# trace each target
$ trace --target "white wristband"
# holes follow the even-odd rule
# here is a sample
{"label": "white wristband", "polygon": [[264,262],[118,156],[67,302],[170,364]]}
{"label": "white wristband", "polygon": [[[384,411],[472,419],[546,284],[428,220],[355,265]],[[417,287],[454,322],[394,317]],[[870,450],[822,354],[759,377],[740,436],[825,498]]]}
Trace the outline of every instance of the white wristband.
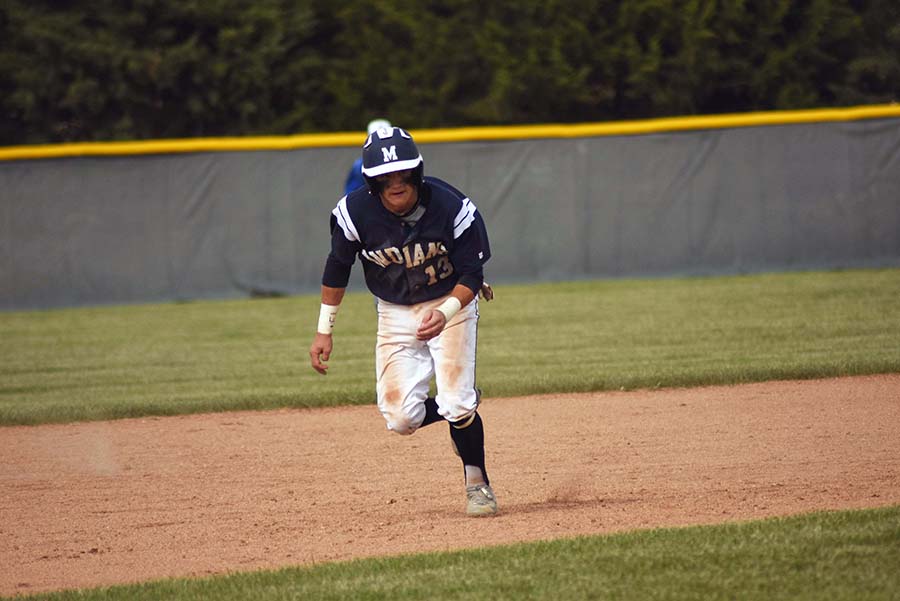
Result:
{"label": "white wristband", "polygon": [[322,334],[331,335],[334,327],[335,319],[340,305],[328,305],[323,303],[321,306],[317,329],[317,332]]}
{"label": "white wristband", "polygon": [[454,296],[451,296],[435,309],[444,314],[447,322],[449,322],[454,315],[462,308],[461,302]]}

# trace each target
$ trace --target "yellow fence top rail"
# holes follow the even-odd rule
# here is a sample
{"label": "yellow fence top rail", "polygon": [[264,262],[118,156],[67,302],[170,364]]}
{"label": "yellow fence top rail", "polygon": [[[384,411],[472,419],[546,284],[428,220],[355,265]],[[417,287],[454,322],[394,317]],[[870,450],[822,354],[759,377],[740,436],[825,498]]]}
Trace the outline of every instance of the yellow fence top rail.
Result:
{"label": "yellow fence top rail", "polygon": [[[778,125],[887,118],[900,118],[900,103],[843,108],[761,112],[665,118],[643,120],[573,124],[557,124],[471,127],[410,130],[418,143],[488,141],[545,138],[569,138],[636,135],[680,131]],[[117,142],[90,142],[0,147],[0,161],[88,156],[117,156],[209,152],[285,150],[305,148],[360,146],[365,136],[359,132],[339,132],[335,133],[280,136],[205,138]]]}

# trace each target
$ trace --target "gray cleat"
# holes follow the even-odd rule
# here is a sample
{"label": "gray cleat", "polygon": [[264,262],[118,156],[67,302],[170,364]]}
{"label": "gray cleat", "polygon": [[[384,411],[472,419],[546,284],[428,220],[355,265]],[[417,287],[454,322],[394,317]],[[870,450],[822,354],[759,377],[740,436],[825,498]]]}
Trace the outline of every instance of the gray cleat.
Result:
{"label": "gray cleat", "polygon": [[496,498],[491,487],[486,484],[479,484],[466,487],[467,503],[467,515],[475,517],[488,516],[494,515],[498,513],[498,507]]}

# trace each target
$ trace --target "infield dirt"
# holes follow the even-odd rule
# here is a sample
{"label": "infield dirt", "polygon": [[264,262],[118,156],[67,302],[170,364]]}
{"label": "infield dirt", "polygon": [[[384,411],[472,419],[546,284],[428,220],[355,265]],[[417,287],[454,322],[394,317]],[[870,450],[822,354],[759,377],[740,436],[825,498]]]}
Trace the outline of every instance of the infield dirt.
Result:
{"label": "infield dirt", "polygon": [[656,527],[740,521],[820,510],[876,507],[900,504],[900,374],[868,377],[762,383],[728,387],[492,398],[488,389],[480,411],[485,421],[489,472],[502,509],[497,518],[465,518],[461,467],[451,449],[446,425],[433,425],[408,438],[389,433],[375,407],[228,413],[0,429],[0,595],[135,582],[166,577],[187,577],[385,555],[455,549]]}

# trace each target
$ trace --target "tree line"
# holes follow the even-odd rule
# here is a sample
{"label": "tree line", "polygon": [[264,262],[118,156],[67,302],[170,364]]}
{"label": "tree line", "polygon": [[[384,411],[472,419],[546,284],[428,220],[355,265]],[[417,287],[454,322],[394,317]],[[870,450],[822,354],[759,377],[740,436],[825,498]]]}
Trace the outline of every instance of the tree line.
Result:
{"label": "tree line", "polygon": [[360,130],[371,117],[386,117],[411,129],[458,126],[609,121],[683,115],[844,106],[893,102],[900,98],[900,2],[889,0],[294,0],[6,0],[0,4],[0,145],[55,142],[286,134]]}

